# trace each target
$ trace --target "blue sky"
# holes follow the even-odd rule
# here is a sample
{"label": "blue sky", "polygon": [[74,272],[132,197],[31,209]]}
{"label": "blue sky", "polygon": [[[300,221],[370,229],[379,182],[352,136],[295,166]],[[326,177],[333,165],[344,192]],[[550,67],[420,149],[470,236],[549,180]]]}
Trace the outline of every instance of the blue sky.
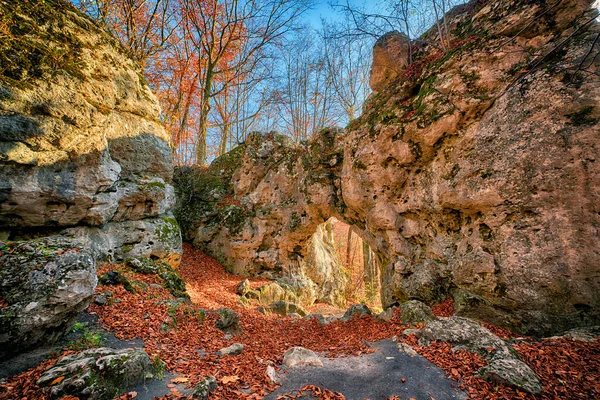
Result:
{"label": "blue sky", "polygon": [[[321,17],[325,17],[327,19],[334,19],[339,18],[338,12],[333,9],[328,4],[328,0],[315,0],[315,5],[313,9],[308,12],[307,19],[310,24],[316,28],[321,28]],[[381,0],[350,0],[350,4],[357,6],[369,5],[368,9],[369,8],[375,8],[376,4],[381,2]],[[337,0],[341,3],[345,3],[345,0]]]}

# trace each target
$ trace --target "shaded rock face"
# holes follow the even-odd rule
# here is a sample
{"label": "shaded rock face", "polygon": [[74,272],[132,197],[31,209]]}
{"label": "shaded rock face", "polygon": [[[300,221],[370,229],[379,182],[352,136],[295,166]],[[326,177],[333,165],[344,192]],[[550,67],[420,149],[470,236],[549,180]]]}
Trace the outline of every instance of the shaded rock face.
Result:
{"label": "shaded rock face", "polygon": [[[575,72],[594,44],[600,26],[593,19],[574,33],[574,26],[593,17],[589,0],[562,2],[534,21],[530,18],[543,12],[541,3],[521,1],[464,7],[457,11],[449,23],[452,47],[447,55],[428,45],[415,54],[413,66],[368,100],[363,115],[343,131],[327,130],[320,133],[306,146],[291,149],[282,136],[254,134],[231,154],[217,160],[206,172],[189,174],[200,182],[189,202],[180,204],[180,213],[191,217],[185,227],[187,236],[237,274],[250,275],[271,271],[282,276],[298,274],[309,252],[308,240],[321,224],[332,216],[352,226],[376,253],[382,266],[382,300],[384,307],[413,299],[432,304],[453,293],[458,314],[484,320],[532,334],[546,334],[595,323],[600,315],[600,215],[598,211],[600,182],[598,133],[600,87],[586,74]],[[600,59],[585,58],[590,71],[599,71]],[[573,34],[566,45],[555,51],[556,44]],[[435,30],[430,30],[429,39],[435,41]]]}
{"label": "shaded rock face", "polygon": [[74,322],[78,314],[88,306],[97,283],[95,261],[83,244],[64,237],[54,236],[15,245],[5,245],[0,242],[0,300],[4,303],[0,308],[0,359],[6,358],[26,349],[49,343],[60,337]]}
{"label": "shaded rock face", "polygon": [[96,284],[95,261],[122,261],[129,258],[158,257],[174,266],[178,265],[182,251],[180,229],[171,212],[175,202],[171,153],[166,132],[158,120],[160,112],[158,102],[143,79],[142,72],[115,40],[65,0],[24,2],[0,2],[0,24],[10,30],[0,41],[0,241],[0,247],[15,247],[15,252],[0,251],[0,335],[0,358],[43,343],[49,343],[70,329],[75,316],[89,305]]}
{"label": "shaded rock face", "polygon": [[[24,232],[45,230],[59,231],[65,228],[78,227],[68,235],[87,238],[92,244],[94,254],[119,260],[127,257],[152,256],[166,259],[175,265],[179,261],[181,246],[178,226],[169,215],[176,199],[172,185],[172,162],[168,136],[158,119],[160,112],[158,103],[144,79],[140,68],[128,58],[115,40],[67,3],[34,1],[26,3],[4,2],[0,5],[0,13],[3,24],[14,28],[10,35],[0,46],[0,53],[3,64],[0,68],[0,226],[4,237],[21,238]],[[61,54],[61,62],[53,62],[52,51]]]}

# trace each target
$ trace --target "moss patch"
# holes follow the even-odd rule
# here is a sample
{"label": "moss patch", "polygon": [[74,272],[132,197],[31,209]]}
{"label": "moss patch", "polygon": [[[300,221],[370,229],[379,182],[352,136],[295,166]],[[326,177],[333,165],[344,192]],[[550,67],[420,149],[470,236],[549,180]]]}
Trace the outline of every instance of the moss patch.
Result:
{"label": "moss patch", "polygon": [[0,80],[12,85],[20,83],[25,84],[52,76],[59,73],[65,73],[83,80],[82,70],[86,67],[82,57],[82,51],[86,46],[72,31],[71,27],[67,27],[67,13],[76,13],[80,18],[71,18],[75,23],[79,23],[82,30],[89,31],[93,29],[99,32],[91,20],[84,16],[69,2],[61,0],[36,0],[22,1],[0,0]]}

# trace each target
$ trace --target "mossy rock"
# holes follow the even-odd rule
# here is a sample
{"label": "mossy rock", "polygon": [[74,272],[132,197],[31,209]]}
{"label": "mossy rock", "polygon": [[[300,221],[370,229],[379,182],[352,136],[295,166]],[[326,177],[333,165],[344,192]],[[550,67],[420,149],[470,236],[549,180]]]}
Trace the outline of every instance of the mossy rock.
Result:
{"label": "mossy rock", "polygon": [[287,301],[280,300],[272,303],[265,309],[268,312],[283,316],[287,316],[293,314],[297,314],[303,317],[307,316],[308,312],[304,309],[298,305]]}
{"label": "mossy rock", "polygon": [[433,313],[430,307],[423,303],[415,300],[411,300],[401,304],[399,306],[401,310],[399,315],[402,322],[411,324],[422,323],[428,323],[436,319],[436,317]]}
{"label": "mossy rock", "polygon": [[160,378],[164,371],[164,364],[159,360],[152,361],[146,352],[142,349],[126,349],[118,350],[110,348],[97,348],[63,357],[51,368],[45,371],[36,383],[41,387],[50,387],[49,392],[50,398],[55,399],[68,395],[89,399],[102,400],[112,399],[124,392],[148,380]]}
{"label": "mossy rock", "polygon": [[101,276],[99,279],[99,283],[103,285],[122,285],[128,292],[133,293],[137,293],[132,281],[123,275],[119,272],[115,271],[109,271]]}
{"label": "mossy rock", "polygon": [[177,298],[182,298],[189,299],[189,296],[186,291],[185,281],[180,276],[176,270],[167,263],[161,260],[145,259],[133,259],[127,261],[127,265],[131,267],[136,272],[144,274],[152,274],[161,278],[163,282],[163,286],[170,291],[171,294]]}

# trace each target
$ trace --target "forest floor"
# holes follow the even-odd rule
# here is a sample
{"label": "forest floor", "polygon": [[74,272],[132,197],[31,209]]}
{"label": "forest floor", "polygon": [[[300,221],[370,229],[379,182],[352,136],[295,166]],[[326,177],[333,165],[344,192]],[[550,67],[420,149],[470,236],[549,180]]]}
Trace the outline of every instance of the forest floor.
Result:
{"label": "forest floor", "polygon": [[[328,362],[335,363],[336,359],[369,355],[382,350],[378,343],[389,343],[390,338],[409,344],[423,357],[441,369],[453,387],[474,399],[600,399],[600,340],[585,342],[565,338],[553,339],[537,339],[518,336],[508,331],[488,325],[493,332],[511,343],[520,356],[541,378],[544,388],[543,394],[534,396],[503,385],[492,384],[476,376],[477,370],[487,363],[482,357],[466,351],[451,351],[451,344],[434,342],[431,346],[419,346],[415,335],[403,336],[403,330],[413,327],[395,317],[385,323],[372,316],[355,317],[348,322],[336,321],[321,327],[316,320],[261,314],[255,305],[243,305],[234,291],[241,278],[227,273],[217,261],[185,245],[183,259],[178,271],[186,282],[192,303],[176,303],[156,276],[136,274],[123,266],[105,265],[99,269],[98,274],[117,268],[144,288],[132,294],[120,286],[98,286],[96,293],[112,292],[111,300],[105,305],[92,304],[87,312],[97,315],[101,326],[121,340],[142,339],[147,352],[162,359],[167,366],[170,392],[163,399],[185,398],[185,387],[191,388],[204,377],[211,375],[217,378],[218,390],[211,395],[210,399],[261,399],[278,389],[280,385],[271,382],[266,373],[267,365],[280,370],[284,352],[292,346],[302,346],[321,354]],[[63,349],[38,366],[0,382],[0,399],[44,399],[47,393],[34,384],[41,374],[69,349]],[[345,395],[323,385],[308,384],[285,394],[278,390],[276,399],[302,398],[345,399]],[[241,334],[230,336],[214,327],[218,317],[213,311],[225,306],[240,314]],[[244,343],[244,352],[235,356],[218,357],[217,351],[234,343]],[[453,312],[450,299],[433,309],[438,316],[448,316]],[[431,378],[407,371],[405,380],[426,380]],[[268,282],[251,278],[251,286],[256,287]],[[138,393],[132,392],[121,399],[135,398]],[[335,313],[333,309],[319,306],[323,310]],[[404,392],[396,394],[405,398]]]}

